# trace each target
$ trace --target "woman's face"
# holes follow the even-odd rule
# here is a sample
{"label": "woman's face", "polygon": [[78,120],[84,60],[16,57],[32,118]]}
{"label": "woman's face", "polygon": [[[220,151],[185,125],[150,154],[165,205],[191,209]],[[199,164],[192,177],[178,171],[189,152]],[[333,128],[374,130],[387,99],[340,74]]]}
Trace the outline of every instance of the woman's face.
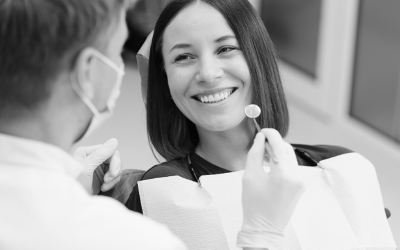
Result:
{"label": "woman's face", "polygon": [[249,69],[234,33],[222,15],[210,5],[200,2],[191,5],[180,12],[167,27],[164,33],[162,50],[169,87],[173,100],[182,113],[199,128],[211,131],[224,131],[235,127],[242,122],[245,117],[244,110],[247,105],[251,103],[251,79]]}

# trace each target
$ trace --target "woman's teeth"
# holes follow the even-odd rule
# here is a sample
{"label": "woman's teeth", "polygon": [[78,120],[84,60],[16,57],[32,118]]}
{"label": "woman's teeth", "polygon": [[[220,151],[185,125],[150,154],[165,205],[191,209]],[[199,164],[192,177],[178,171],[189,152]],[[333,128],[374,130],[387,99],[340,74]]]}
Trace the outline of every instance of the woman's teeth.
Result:
{"label": "woman's teeth", "polygon": [[215,95],[202,96],[198,96],[198,99],[203,103],[213,103],[220,102],[227,98],[232,94],[233,90],[227,90],[219,93],[213,94]]}

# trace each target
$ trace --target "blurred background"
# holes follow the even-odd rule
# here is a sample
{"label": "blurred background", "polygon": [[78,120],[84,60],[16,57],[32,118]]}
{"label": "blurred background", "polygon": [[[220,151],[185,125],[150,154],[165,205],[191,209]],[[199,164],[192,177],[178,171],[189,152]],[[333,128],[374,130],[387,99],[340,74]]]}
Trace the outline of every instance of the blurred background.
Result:
{"label": "blurred background", "polygon": [[[400,1],[396,0],[253,0],[252,3],[262,18],[280,55],[280,66],[290,111],[290,129],[286,140],[291,143],[314,144],[329,144],[342,146],[362,154],[375,165],[381,187],[385,207],[390,209],[392,215],[389,220],[396,242],[400,245],[400,54]],[[140,80],[136,63],[136,54],[146,37],[150,33],[161,10],[168,0],[139,0],[135,7],[128,11],[127,19],[130,35],[123,54],[126,64],[126,74],[122,88],[122,93],[114,117],[91,136],[77,145],[87,145],[100,144],[113,137],[118,139],[120,151],[123,159],[123,168],[140,169],[147,169],[158,163],[153,155],[147,139],[145,110],[141,95]]]}

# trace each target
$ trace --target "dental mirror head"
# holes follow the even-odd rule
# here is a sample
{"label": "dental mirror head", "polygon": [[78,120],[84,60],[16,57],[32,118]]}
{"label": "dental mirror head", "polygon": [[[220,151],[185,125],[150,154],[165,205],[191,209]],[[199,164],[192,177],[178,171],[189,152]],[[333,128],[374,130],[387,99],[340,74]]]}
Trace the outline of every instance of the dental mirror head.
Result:
{"label": "dental mirror head", "polygon": [[261,110],[259,106],[254,104],[249,104],[251,105],[246,106],[245,111],[246,116],[253,119],[257,118],[261,113]]}
{"label": "dental mirror head", "polygon": [[[261,128],[258,123],[257,124],[256,118],[260,116],[261,112],[261,110],[259,106],[254,104],[250,104],[245,107],[245,113],[248,118],[252,119],[256,128],[258,132],[261,132]],[[273,153],[270,146],[265,149],[267,150],[265,154],[267,159],[271,159],[271,156]],[[277,164],[276,156],[275,158],[272,158]],[[268,139],[266,139],[266,144],[268,143]]]}
{"label": "dental mirror head", "polygon": [[254,104],[249,104],[251,105],[246,106],[245,111],[246,116],[252,119],[255,125],[258,132],[262,131],[261,130],[261,129],[255,118],[259,117],[260,113],[261,115],[261,110],[259,106]]}

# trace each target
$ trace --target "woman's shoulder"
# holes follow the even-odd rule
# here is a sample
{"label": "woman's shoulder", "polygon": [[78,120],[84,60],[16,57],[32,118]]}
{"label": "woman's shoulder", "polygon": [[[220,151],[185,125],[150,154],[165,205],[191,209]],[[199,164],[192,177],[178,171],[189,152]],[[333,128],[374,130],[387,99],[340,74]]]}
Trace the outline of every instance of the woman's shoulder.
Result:
{"label": "woman's shoulder", "polygon": [[182,159],[177,159],[161,163],[152,167],[144,173],[141,179],[142,180],[147,180],[157,178],[172,176],[179,176],[188,179],[192,179],[191,174],[188,168],[188,163],[186,158],[180,158]]}
{"label": "woman's shoulder", "polygon": [[[320,161],[346,154],[350,153],[354,152],[353,151],[344,147],[332,145],[315,145],[295,144],[291,144],[293,147],[303,152],[307,153],[319,162]],[[307,166],[307,159],[302,159],[302,156],[296,153],[299,163],[299,164],[303,165]]]}
{"label": "woman's shoulder", "polygon": [[[182,158],[161,163],[152,167],[143,174],[140,180],[148,180],[158,178],[173,176],[179,176],[187,179],[192,180],[192,177],[188,168],[188,163],[186,158]],[[129,209],[141,213],[143,213],[141,205],[141,201],[140,196],[138,185],[136,184],[132,190],[130,194],[129,198],[124,205]]]}

